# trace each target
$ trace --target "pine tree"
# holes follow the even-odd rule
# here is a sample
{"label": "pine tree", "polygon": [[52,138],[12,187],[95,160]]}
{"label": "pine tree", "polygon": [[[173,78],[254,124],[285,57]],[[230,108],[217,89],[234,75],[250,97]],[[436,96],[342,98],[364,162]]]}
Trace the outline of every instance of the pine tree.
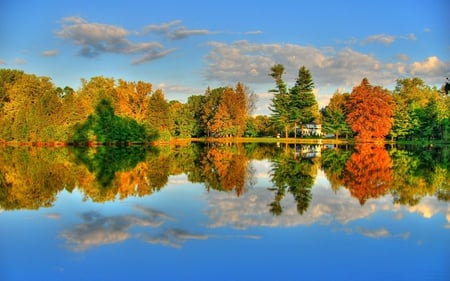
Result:
{"label": "pine tree", "polygon": [[289,111],[290,119],[294,124],[294,134],[296,138],[297,133],[297,129],[298,125],[310,123],[319,119],[319,113],[318,104],[316,100],[315,96],[313,92],[314,87],[314,83],[310,71],[303,65],[299,70],[298,77],[296,81],[295,86],[290,89],[289,98]]}
{"label": "pine tree", "polygon": [[282,78],[284,71],[284,66],[280,64],[275,64],[271,69],[271,73],[268,75],[275,79],[276,85],[276,89],[269,90],[269,92],[275,93],[271,101],[269,108],[272,112],[271,118],[273,123],[280,128],[284,128],[286,138],[288,137],[289,127],[290,127],[289,106],[289,100],[286,85]]}

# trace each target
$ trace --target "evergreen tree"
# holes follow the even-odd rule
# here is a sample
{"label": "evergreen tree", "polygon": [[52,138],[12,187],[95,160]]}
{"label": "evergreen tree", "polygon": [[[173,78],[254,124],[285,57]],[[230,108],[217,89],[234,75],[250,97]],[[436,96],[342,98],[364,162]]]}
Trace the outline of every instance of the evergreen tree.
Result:
{"label": "evergreen tree", "polygon": [[316,100],[315,96],[313,92],[314,87],[314,83],[310,71],[303,65],[299,70],[298,77],[296,81],[295,86],[290,89],[290,92],[288,97],[289,101],[289,109],[290,119],[294,124],[294,135],[296,138],[298,125],[310,123],[314,121],[318,121],[319,117],[319,113],[318,104]]}
{"label": "evergreen tree", "polygon": [[287,139],[290,125],[290,118],[289,99],[286,85],[282,78],[284,71],[284,66],[280,64],[275,64],[271,69],[271,73],[268,75],[275,79],[276,85],[276,89],[269,90],[269,92],[275,93],[271,101],[269,108],[272,112],[271,119],[275,125],[279,128],[283,128]]}

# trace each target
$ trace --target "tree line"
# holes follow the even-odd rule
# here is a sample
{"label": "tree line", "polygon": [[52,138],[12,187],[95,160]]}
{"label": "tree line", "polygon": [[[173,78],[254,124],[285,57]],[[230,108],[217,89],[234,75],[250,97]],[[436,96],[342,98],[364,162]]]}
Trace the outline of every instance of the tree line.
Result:
{"label": "tree line", "polygon": [[296,137],[299,125],[311,123],[321,124],[323,133],[334,135],[337,139],[342,136],[349,137],[354,137],[359,140],[381,140],[387,137],[394,139],[439,139],[450,140],[450,99],[448,95],[448,83],[439,88],[427,86],[419,77],[398,79],[394,90],[390,91],[379,86],[372,86],[367,78],[363,78],[360,84],[354,87],[351,93],[335,92],[326,107],[319,109],[314,93],[314,83],[310,71],[304,66],[300,67],[295,84],[289,90],[283,79],[284,65],[278,64],[272,67],[269,75],[274,78],[276,87],[270,91],[274,93],[269,109],[272,111],[271,120],[278,130],[283,130],[286,137],[291,136]]}
{"label": "tree line", "polygon": [[327,105],[320,110],[314,92],[314,82],[310,71],[305,66],[301,66],[295,83],[290,89],[283,80],[284,66],[279,64],[272,66],[269,74],[275,81],[275,88],[269,91],[273,93],[270,107],[271,115],[250,116],[255,102],[255,97],[244,84],[238,82],[235,87],[207,88],[204,93],[188,97],[187,102],[168,101],[161,89],[154,90],[151,83],[141,81],[133,82],[99,76],[81,80],[81,87],[77,91],[68,86],[56,87],[49,77],[42,77],[19,70],[9,69],[0,69],[0,142],[53,142],[146,143],[158,139],[167,141],[173,138],[197,138],[210,137],[215,138],[275,136],[280,133],[285,137],[296,137],[301,135],[302,125],[313,123],[321,125],[324,133],[340,137],[354,137],[360,139],[382,139],[389,137],[396,139],[450,139],[450,101],[444,86],[440,89],[428,86],[419,78],[398,79],[394,91],[389,91],[379,86],[372,86],[367,78],[363,78],[361,84],[354,87],[351,93],[335,92]]}

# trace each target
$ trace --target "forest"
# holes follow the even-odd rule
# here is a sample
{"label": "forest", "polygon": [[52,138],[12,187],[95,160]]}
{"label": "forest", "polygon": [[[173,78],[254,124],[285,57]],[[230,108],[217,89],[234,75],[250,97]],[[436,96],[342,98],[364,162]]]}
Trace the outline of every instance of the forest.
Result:
{"label": "forest", "polygon": [[372,86],[367,78],[362,78],[361,84],[354,87],[351,93],[335,92],[326,106],[320,109],[314,94],[314,82],[310,71],[304,66],[300,67],[295,84],[289,88],[283,79],[284,65],[276,64],[268,72],[268,77],[274,78],[275,88],[268,91],[274,93],[269,107],[271,115],[251,116],[256,97],[242,82],[237,82],[235,87],[206,88],[204,94],[194,94],[188,98],[186,103],[174,100],[168,102],[161,89],[153,89],[152,83],[140,81],[127,81],[99,76],[81,80],[81,87],[76,90],[68,86],[61,87],[55,86],[50,77],[43,77],[13,69],[0,69],[0,143],[41,144],[88,144],[92,143],[111,144],[150,143],[154,141],[169,141],[175,139],[206,138],[273,137],[278,135],[285,137],[305,137],[301,131],[302,125],[311,123],[321,124],[323,134],[337,138],[353,138],[357,140],[382,140],[388,138],[394,140],[450,140],[450,99],[444,86],[440,89],[426,85],[423,80],[417,77],[398,79],[395,89],[390,91],[380,86]]}

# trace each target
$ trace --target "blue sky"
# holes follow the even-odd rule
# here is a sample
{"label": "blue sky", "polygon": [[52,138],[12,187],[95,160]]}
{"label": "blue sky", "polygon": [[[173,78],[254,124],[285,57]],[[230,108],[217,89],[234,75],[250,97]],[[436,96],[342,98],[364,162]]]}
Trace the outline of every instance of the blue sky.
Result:
{"label": "blue sky", "polygon": [[427,84],[441,86],[450,75],[450,2],[445,0],[417,1],[300,1],[177,1],[170,0],[160,1],[46,1],[1,0],[0,8],[0,67],[19,69],[42,76],[50,76],[56,85],[79,88],[81,78],[87,79],[99,75],[133,81],[146,81],[163,90],[168,100],[177,99],[184,103],[189,95],[204,93],[206,87],[231,86],[243,81],[258,97],[256,114],[267,114],[271,96],[268,91],[275,84],[268,75],[273,64],[280,63],[286,67],[285,82],[292,87],[300,66],[306,66],[312,72],[317,99],[322,107],[336,90],[349,91],[366,76],[372,84],[392,89],[398,78],[421,77]]}

